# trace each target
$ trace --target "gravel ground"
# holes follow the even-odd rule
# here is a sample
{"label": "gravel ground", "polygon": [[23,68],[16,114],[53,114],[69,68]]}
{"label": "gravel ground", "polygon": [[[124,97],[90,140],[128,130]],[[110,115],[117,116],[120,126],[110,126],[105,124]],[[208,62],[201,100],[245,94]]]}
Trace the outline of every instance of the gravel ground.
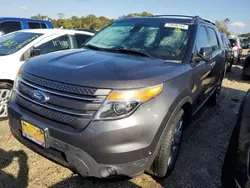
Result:
{"label": "gravel ground", "polygon": [[160,187],[177,188],[197,188],[201,187],[212,188],[220,187],[220,181],[221,171],[227,146],[235,123],[239,106],[242,99],[246,92],[250,87],[250,82],[242,81],[241,76],[242,67],[239,65],[233,67],[231,72],[227,75],[223,82],[223,88],[219,106],[215,108],[208,107],[203,107],[201,111],[197,114],[191,126],[185,131],[181,151],[175,169],[166,179],[157,180],[146,174],[137,177],[131,180],[108,180],[86,179],[73,174],[69,170],[54,163],[38,155],[26,148],[13,138],[9,138],[8,121],[0,122],[0,187],[16,187],[20,188],[25,187],[48,187],[52,188],[69,187],[73,188],[92,187],[106,187],[113,188],[118,187],[122,188],[129,187],[136,187],[156,188]]}

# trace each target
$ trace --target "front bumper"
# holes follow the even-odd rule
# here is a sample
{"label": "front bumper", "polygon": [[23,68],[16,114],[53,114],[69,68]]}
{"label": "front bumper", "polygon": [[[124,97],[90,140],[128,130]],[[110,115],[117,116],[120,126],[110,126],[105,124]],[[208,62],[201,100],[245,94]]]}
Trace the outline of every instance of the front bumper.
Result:
{"label": "front bumper", "polygon": [[[9,121],[11,130],[14,136],[22,143],[36,152],[58,163],[76,171],[85,176],[89,176],[101,178],[113,176],[126,176],[133,177],[143,172],[150,167],[157,153],[157,149],[162,132],[161,128],[163,119],[166,115],[159,107],[157,99],[146,102],[143,107],[139,108],[134,114],[127,118],[113,121],[92,121],[85,129],[80,132],[73,132],[72,130],[60,129],[63,125],[37,115],[21,107],[15,103],[15,93],[13,93],[9,105]],[[43,148],[24,138],[21,133],[21,120],[25,120],[42,129],[47,130],[46,139],[46,148]]]}

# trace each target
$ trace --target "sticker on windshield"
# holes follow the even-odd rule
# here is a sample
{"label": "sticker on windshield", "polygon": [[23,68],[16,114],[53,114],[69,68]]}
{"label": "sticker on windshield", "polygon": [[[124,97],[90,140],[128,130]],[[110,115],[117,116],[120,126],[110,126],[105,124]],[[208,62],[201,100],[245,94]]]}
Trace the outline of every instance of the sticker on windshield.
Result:
{"label": "sticker on windshield", "polygon": [[188,25],[180,24],[170,23],[166,23],[164,26],[164,27],[175,28],[187,30],[189,26]]}

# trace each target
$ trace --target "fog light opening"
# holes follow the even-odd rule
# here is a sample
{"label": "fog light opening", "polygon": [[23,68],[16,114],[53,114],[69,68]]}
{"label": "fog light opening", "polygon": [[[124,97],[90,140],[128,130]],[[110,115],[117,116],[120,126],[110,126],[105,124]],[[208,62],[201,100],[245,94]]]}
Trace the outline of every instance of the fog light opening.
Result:
{"label": "fog light opening", "polygon": [[105,167],[106,168],[102,168],[100,171],[100,173],[101,177],[106,178],[111,176],[115,176],[117,173],[115,169],[111,167]]}

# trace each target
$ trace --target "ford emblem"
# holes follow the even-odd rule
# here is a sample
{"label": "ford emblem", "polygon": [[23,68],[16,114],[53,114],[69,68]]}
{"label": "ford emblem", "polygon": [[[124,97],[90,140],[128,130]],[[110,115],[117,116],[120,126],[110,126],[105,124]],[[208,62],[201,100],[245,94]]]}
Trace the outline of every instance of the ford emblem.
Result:
{"label": "ford emblem", "polygon": [[37,90],[32,90],[30,93],[30,97],[37,102],[44,103],[45,103],[49,100],[49,96],[47,96],[44,92]]}

